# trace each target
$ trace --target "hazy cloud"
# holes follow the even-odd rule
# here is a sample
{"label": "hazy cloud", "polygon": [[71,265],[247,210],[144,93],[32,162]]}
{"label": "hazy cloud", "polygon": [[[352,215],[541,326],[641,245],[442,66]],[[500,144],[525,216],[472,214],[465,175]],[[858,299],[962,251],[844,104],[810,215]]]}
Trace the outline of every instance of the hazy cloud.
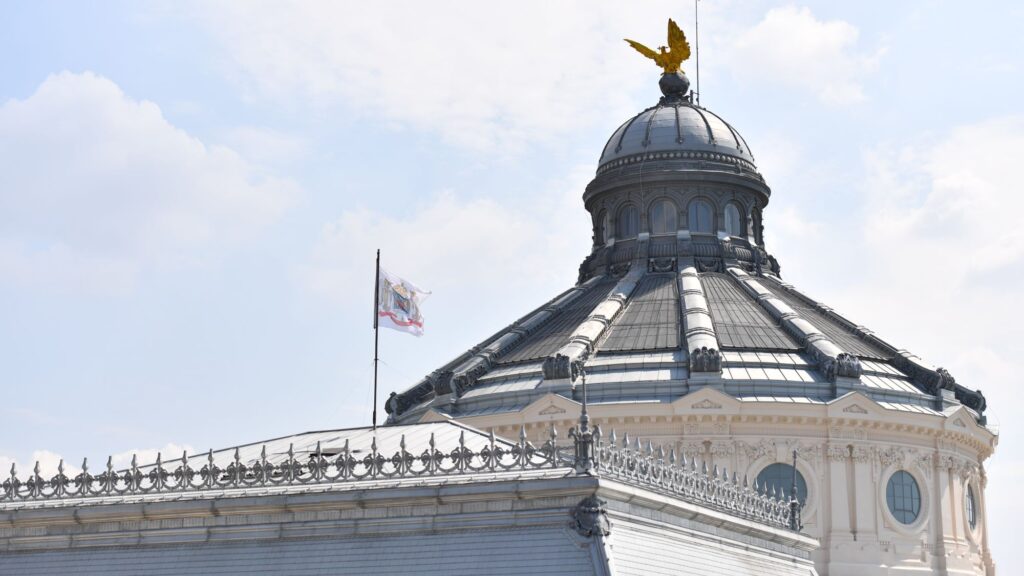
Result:
{"label": "hazy cloud", "polygon": [[267,174],[229,148],[208,145],[168,123],[155,103],[130,99],[113,81],[90,73],[77,74],[66,72],[48,77],[29,98],[0,104],[0,279],[26,284],[118,291],[131,287],[136,273],[145,263],[190,261],[219,250],[274,220],[287,206],[295,192],[295,185]]}
{"label": "hazy cloud", "polygon": [[865,99],[863,84],[867,76],[875,70],[883,51],[879,49],[869,52],[858,46],[859,29],[844,20],[820,20],[806,7],[785,6],[769,10],[761,21],[738,35],[728,54],[730,66],[737,77],[747,82],[770,82],[774,85],[785,85],[809,91],[825,102],[835,104],[855,103]]}
{"label": "hazy cloud", "polygon": [[393,1],[368,12],[358,5],[324,1],[281,3],[225,2],[199,4],[193,13],[226,51],[229,72],[257,96],[296,107],[296,101],[324,106],[343,103],[383,126],[405,127],[437,133],[447,142],[466,148],[513,150],[530,141],[555,138],[603,117],[625,117],[635,111],[623,86],[653,87],[656,71],[621,40],[627,32],[654,45],[665,42],[665,15],[677,11],[677,5],[658,1],[638,11],[625,4],[605,2],[523,2],[503,11],[487,3],[431,2]]}
{"label": "hazy cloud", "polygon": [[[590,167],[579,167],[562,179],[551,183],[530,202],[519,200],[513,203],[487,198],[467,200],[450,191],[440,193],[425,201],[405,218],[359,209],[348,211],[324,227],[308,262],[301,271],[303,282],[314,292],[342,304],[354,298],[359,305],[364,304],[365,284],[351,281],[366,276],[367,266],[373,264],[365,257],[381,247],[388,268],[435,293],[457,294],[457,300],[467,306],[475,302],[487,307],[493,305],[493,295],[532,291],[555,282],[575,281],[572,273],[589,249],[590,226],[580,200],[580,193],[591,176]],[[523,307],[536,306],[540,302],[523,302]],[[524,312],[513,307],[508,313]]]}

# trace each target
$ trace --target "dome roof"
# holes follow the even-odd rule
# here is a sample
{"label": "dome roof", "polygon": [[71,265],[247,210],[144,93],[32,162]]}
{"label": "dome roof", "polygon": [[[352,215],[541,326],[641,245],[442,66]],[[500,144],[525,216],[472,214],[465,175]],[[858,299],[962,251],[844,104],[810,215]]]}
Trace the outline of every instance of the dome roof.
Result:
{"label": "dome roof", "polygon": [[679,158],[693,158],[686,153],[704,153],[724,156],[718,160],[738,159],[754,165],[754,157],[742,136],[729,124],[716,114],[685,100],[667,101],[663,99],[661,103],[643,111],[626,122],[615,131],[604,148],[599,162],[598,171],[621,162],[625,163],[652,154],[662,153],[679,154]]}

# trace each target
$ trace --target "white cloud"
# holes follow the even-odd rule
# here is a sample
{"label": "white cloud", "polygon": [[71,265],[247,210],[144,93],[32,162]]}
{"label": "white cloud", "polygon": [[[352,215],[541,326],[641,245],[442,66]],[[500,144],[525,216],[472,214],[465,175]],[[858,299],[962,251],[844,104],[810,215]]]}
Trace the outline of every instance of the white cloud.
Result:
{"label": "white cloud", "polygon": [[260,4],[228,2],[198,4],[194,14],[226,52],[227,70],[254,94],[295,107],[297,102],[328,106],[343,102],[378,125],[430,131],[457,145],[474,149],[514,149],[528,141],[555,138],[603,117],[625,117],[636,112],[623,86],[649,87],[652,100],[657,97],[655,68],[623,44],[622,35],[635,36],[655,45],[665,42],[665,15],[679,10],[667,1],[638,10],[626,4],[603,2],[520,2],[513,9],[497,10],[490,3],[396,1],[367,12],[362,5],[323,1]]}
{"label": "white cloud", "polygon": [[[0,479],[9,478],[12,464],[16,467],[18,477],[24,479],[33,474],[37,462],[40,475],[45,479],[57,474],[60,462],[64,461],[64,473],[72,478],[81,472],[81,459],[66,462],[60,454],[45,449],[33,451],[28,461],[22,461],[6,456],[0,456]],[[142,466],[156,462],[157,453],[161,454],[164,462],[181,458],[183,451],[187,451],[190,455],[195,454],[195,449],[190,446],[173,443],[168,443],[161,448],[148,448],[128,450],[110,456],[111,464],[115,470],[123,470],[130,466],[133,455],[137,456],[138,465]],[[91,474],[98,474],[106,469],[107,459],[100,461],[89,460],[88,466]]]}
{"label": "white cloud", "polygon": [[739,34],[729,52],[728,59],[735,74],[744,81],[773,85],[786,85],[810,91],[823,101],[835,104],[854,103],[865,99],[863,84],[866,77],[875,70],[883,50],[868,53],[858,50],[859,29],[844,20],[819,21],[807,7],[786,6],[771,9],[759,23]]}
{"label": "white cloud", "polygon": [[867,156],[874,173],[868,190],[872,217],[868,224],[868,238],[880,246],[899,245],[913,251],[918,259],[937,265],[951,261],[959,263],[950,273],[958,276],[994,270],[1016,263],[1024,256],[1024,227],[1020,224],[1024,210],[1024,199],[1018,191],[1019,181],[1017,163],[1024,153],[1024,116],[998,119],[958,128],[944,141],[932,147],[909,147],[896,151],[882,149]]}
{"label": "white cloud", "polygon": [[[508,297],[555,283],[562,286],[576,280],[572,273],[589,250],[590,224],[581,205],[580,194],[591,175],[590,167],[578,167],[563,179],[551,183],[531,201],[520,198],[514,203],[485,198],[465,199],[452,191],[439,193],[415,208],[408,216],[399,217],[358,209],[346,212],[324,228],[309,262],[301,272],[302,279],[311,290],[340,303],[356,302],[358,307],[365,303],[365,282],[353,282],[353,278],[372,277],[372,260],[367,260],[376,248],[381,248],[385,264],[391,272],[404,276],[436,294],[458,295],[457,301],[468,307],[474,303],[493,308],[496,298]],[[513,308],[502,312],[502,316],[525,311]],[[522,306],[538,305],[541,301],[530,301]],[[547,293],[539,298],[555,296]]]}
{"label": "white cloud", "polygon": [[129,288],[140,268],[150,262],[186,262],[229,245],[272,221],[285,209],[295,192],[294,185],[268,175],[229,148],[207,145],[167,122],[156,103],[129,99],[113,81],[88,73],[63,73],[51,76],[27,99],[9,101],[0,106],[0,279],[27,284],[117,290]]}

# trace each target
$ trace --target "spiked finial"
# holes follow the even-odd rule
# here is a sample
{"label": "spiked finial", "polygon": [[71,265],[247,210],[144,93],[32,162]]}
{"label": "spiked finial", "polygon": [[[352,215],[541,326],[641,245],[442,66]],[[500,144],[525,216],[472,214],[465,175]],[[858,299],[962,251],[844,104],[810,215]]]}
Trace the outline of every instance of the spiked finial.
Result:
{"label": "spiked finial", "polygon": [[64,474],[64,461],[62,457],[59,461],[58,468],[58,473],[63,476]]}

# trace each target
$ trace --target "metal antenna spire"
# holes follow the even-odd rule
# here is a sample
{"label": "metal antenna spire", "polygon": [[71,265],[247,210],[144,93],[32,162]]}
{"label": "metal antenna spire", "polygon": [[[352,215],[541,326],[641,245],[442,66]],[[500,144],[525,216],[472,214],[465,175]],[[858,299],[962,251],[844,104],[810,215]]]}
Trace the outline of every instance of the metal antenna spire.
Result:
{"label": "metal antenna spire", "polygon": [[574,466],[577,473],[590,474],[595,473],[595,442],[599,440],[599,433],[591,430],[589,424],[589,419],[586,386],[586,374],[583,361],[575,361],[570,368],[571,378],[577,375],[580,377],[580,385],[582,389],[582,403],[578,426],[571,429],[568,434],[574,441]]}
{"label": "metal antenna spire", "polygon": [[798,499],[797,486],[797,450],[793,449],[793,465],[792,480],[790,498],[790,513],[789,526],[791,530],[798,531],[802,529],[800,518],[800,504]]}
{"label": "metal antenna spire", "polygon": [[379,284],[380,276],[380,249],[377,249],[376,256],[376,269],[374,295],[373,326],[374,332],[374,355],[373,364],[374,372],[373,395],[372,424],[372,429],[375,430],[377,423],[377,402],[379,351],[379,296],[380,288]]}
{"label": "metal antenna spire", "polygon": [[700,83],[699,50],[699,13],[698,8],[699,4],[699,0],[694,0],[695,18],[695,56],[696,78],[696,84],[695,97],[696,103],[699,107],[700,101]]}

